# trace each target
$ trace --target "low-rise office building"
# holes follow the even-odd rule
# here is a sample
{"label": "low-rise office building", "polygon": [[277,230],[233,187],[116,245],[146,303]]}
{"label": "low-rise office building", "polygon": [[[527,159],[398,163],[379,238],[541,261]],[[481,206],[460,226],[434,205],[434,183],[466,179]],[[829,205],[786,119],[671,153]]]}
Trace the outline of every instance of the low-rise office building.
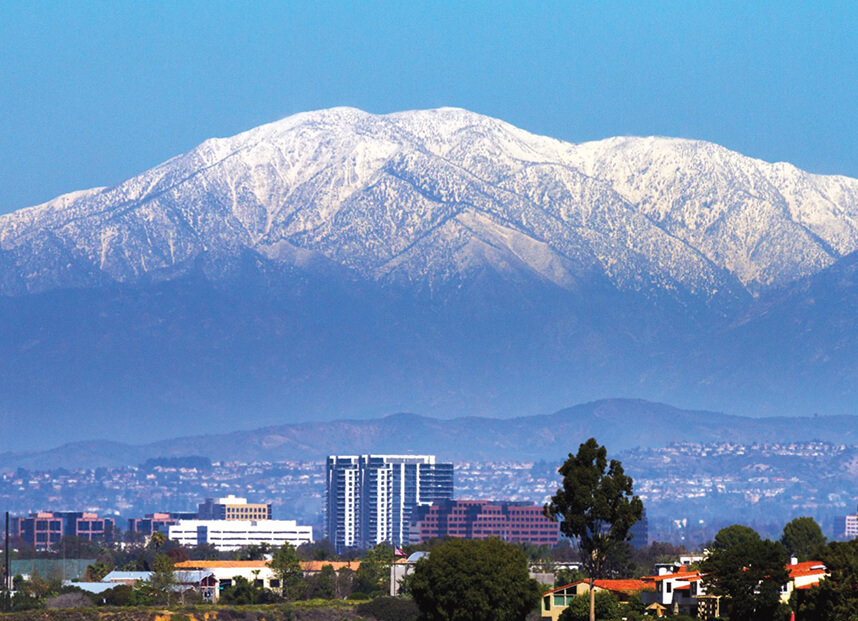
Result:
{"label": "low-rise office building", "polygon": [[196,518],[200,520],[234,520],[238,521],[257,520],[271,520],[273,516],[271,504],[249,503],[246,498],[230,495],[220,498],[207,498],[204,502],[199,504]]}
{"label": "low-rise office building", "polygon": [[312,527],[299,525],[293,520],[181,520],[166,527],[166,534],[169,539],[188,546],[211,544],[218,550],[227,551],[237,550],[245,546],[267,544],[276,547],[288,543],[296,547],[313,541]]}
{"label": "low-rise office building", "polygon": [[146,514],[143,518],[128,518],[128,532],[140,533],[148,537],[157,531],[165,531],[168,526],[178,523],[179,520],[186,519],[196,519],[198,515],[194,512],[158,512]]}
{"label": "low-rise office building", "polygon": [[33,513],[26,517],[17,517],[10,519],[10,527],[11,535],[19,537],[27,544],[36,549],[43,550],[47,549],[59,542],[62,537],[69,536],[76,536],[84,539],[93,540],[112,536],[115,529],[115,522],[113,518],[105,518],[89,512],[64,511],[62,512],[45,512]]}
{"label": "low-rise office building", "polygon": [[509,542],[553,546],[559,541],[559,524],[544,515],[542,507],[533,503],[519,502],[495,502],[484,500],[441,500],[429,506],[417,507],[412,515],[410,539],[413,544],[432,539],[451,537],[473,539],[485,539],[493,537]]}
{"label": "low-rise office building", "polygon": [[847,540],[858,537],[858,514],[839,516],[834,518],[834,539]]}

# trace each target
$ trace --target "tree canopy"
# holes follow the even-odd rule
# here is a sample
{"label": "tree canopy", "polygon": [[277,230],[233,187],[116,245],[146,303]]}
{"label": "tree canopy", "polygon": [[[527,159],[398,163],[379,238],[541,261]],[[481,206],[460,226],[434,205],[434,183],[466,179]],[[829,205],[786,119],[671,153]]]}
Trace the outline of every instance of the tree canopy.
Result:
{"label": "tree canopy", "polygon": [[168,555],[159,553],[155,556],[153,564],[152,573],[149,579],[149,583],[155,596],[159,603],[170,604],[172,600],[173,592],[173,588],[176,582],[174,574],[175,568],[174,563]]}
{"label": "tree canopy", "polygon": [[781,588],[788,580],[786,551],[780,543],[761,539],[754,530],[745,526],[735,525],[721,530],[716,536],[709,554],[700,565],[707,593],[728,597],[731,621],[770,621],[776,618],[781,605],[780,598]]}
{"label": "tree canopy", "polygon": [[386,543],[381,543],[366,551],[359,567],[354,576],[353,590],[374,597],[385,595],[389,592],[390,584],[390,567],[395,559],[394,550],[392,546]]}
{"label": "tree canopy", "polygon": [[812,517],[798,517],[786,524],[780,541],[788,553],[800,561],[817,560],[827,541],[820,527]]}
{"label": "tree canopy", "polygon": [[241,576],[235,576],[230,586],[223,589],[220,595],[220,601],[225,604],[242,605],[250,605],[271,603],[277,601],[277,596],[267,589],[252,582]]}
{"label": "tree canopy", "polygon": [[718,531],[710,547],[713,550],[725,550],[740,546],[759,542],[761,539],[758,533],[753,529],[744,525],[734,524]]}
{"label": "tree canopy", "polygon": [[281,592],[284,598],[293,600],[299,597],[304,586],[303,578],[303,574],[298,556],[294,547],[287,542],[277,549],[272,558],[270,566],[280,583]]}
{"label": "tree canopy", "polygon": [[425,621],[523,621],[539,602],[540,590],[536,581],[529,577],[526,554],[519,548],[496,539],[480,540],[452,539],[434,547],[429,556],[417,562],[410,585],[412,595],[420,610]]}
{"label": "tree canopy", "polygon": [[808,591],[796,602],[798,606],[797,617],[809,621],[852,621],[858,618],[858,539],[845,542],[830,542],[821,552],[821,558],[830,576]]}
{"label": "tree canopy", "polygon": [[[595,593],[594,599],[595,604],[596,619],[609,621],[621,618],[620,609],[620,605],[616,597],[609,591],[600,591]],[[590,604],[588,595],[579,595],[574,597],[568,606],[560,615],[558,621],[587,621],[589,618]]]}

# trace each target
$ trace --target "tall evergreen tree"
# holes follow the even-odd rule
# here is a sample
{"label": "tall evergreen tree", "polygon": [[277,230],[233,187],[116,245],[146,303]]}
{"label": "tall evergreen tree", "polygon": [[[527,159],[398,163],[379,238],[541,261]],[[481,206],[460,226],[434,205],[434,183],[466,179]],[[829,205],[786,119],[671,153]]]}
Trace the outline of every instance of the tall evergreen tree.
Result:
{"label": "tall evergreen tree", "polygon": [[557,471],[563,476],[562,485],[545,508],[546,515],[560,522],[560,532],[576,541],[581,553],[581,563],[589,575],[590,597],[590,621],[595,621],[595,601],[594,580],[604,577],[612,551],[630,539],[629,530],[642,517],[643,505],[640,499],[633,494],[633,479],[625,474],[621,463],[617,460],[607,460],[607,449],[591,438],[579,446],[577,454],[570,455]]}

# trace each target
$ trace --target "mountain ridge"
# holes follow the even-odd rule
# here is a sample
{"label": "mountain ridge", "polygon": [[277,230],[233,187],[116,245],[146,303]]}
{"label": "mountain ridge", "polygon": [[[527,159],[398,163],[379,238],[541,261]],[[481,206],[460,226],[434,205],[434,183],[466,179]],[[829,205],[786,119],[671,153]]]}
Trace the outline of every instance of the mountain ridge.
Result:
{"label": "mountain ridge", "polygon": [[[577,145],[530,134],[500,121],[456,108],[374,115],[346,107],[296,115],[225,139],[213,139],[142,174],[112,187],[68,194],[38,206],[0,217],[0,250],[11,251],[27,236],[43,250],[53,250],[89,269],[91,277],[127,281],[154,270],[170,271],[201,252],[227,252],[235,244],[279,260],[282,244],[317,253],[370,277],[381,278],[371,257],[389,261],[404,244],[413,247],[447,221],[447,229],[435,243],[453,244],[448,250],[462,252],[457,235],[479,240],[504,238],[502,221],[574,262],[589,262],[621,286],[640,285],[642,274],[634,269],[634,258],[646,261],[650,273],[688,287],[728,287],[716,273],[724,269],[744,286],[782,284],[817,271],[858,247],[858,182],[842,177],[823,177],[745,157],[711,143],[658,137],[609,139]],[[779,227],[787,229],[791,243],[770,243],[763,234]],[[773,185],[775,179],[809,197],[800,204]],[[43,290],[52,286],[49,279],[30,276],[26,290]],[[551,176],[546,167],[563,169],[551,177],[554,184],[528,182],[527,175]],[[477,210],[487,220],[463,222],[463,204]],[[747,201],[731,189],[739,179],[752,191]],[[38,223],[54,235],[43,239],[26,229]],[[681,265],[689,266],[705,284],[693,285]],[[386,203],[391,193],[407,204],[401,209]],[[767,244],[766,255],[758,262],[748,256]],[[420,255],[405,277],[420,275]],[[716,235],[694,235],[700,227],[714,227]],[[353,239],[354,228],[372,233],[369,238]],[[554,193],[550,204],[539,198],[548,188]],[[711,176],[702,187],[692,173]],[[380,216],[401,220],[391,229]],[[617,170],[635,166],[633,179]],[[91,230],[86,221],[108,216]],[[681,208],[671,207],[677,196],[684,199]],[[842,212],[839,221],[830,215],[833,208]],[[583,227],[583,236],[574,237],[574,227]],[[750,239],[730,242],[728,235]],[[448,260],[437,269],[452,270]]]}
{"label": "mountain ridge", "polygon": [[790,165],[750,159],[712,143],[682,139],[621,137],[579,144],[534,135],[500,121],[456,108],[374,115],[350,108],[303,113],[229,138],[216,138],[115,186],[70,194],[0,218],[0,442],[0,449],[46,447],[45,428],[69,440],[85,440],[110,430],[112,440],[155,440],[194,432],[200,424],[216,432],[286,422],[373,416],[392,411],[418,411],[441,418],[469,414],[511,417],[608,396],[632,396],[746,414],[853,413],[858,362],[855,281],[849,274],[858,252],[858,180],[808,174]]}
{"label": "mountain ridge", "polygon": [[[532,461],[561,459],[592,435],[614,452],[640,447],[655,448],[678,442],[710,443],[729,442],[744,444],[817,440],[845,444],[858,444],[858,416],[834,416],[750,418],[714,412],[681,409],[669,405],[636,399],[608,399],[577,405],[549,414],[503,419],[472,417],[442,419],[403,412],[379,418],[276,425],[252,430],[178,438],[136,445],[105,441],[90,441],[66,444],[44,451],[0,454],[0,467],[8,470],[21,467],[31,469],[116,467],[142,464],[147,459],[200,456],[216,461],[320,461],[330,454],[401,453],[430,453],[453,461]],[[662,426],[647,430],[658,423]]]}

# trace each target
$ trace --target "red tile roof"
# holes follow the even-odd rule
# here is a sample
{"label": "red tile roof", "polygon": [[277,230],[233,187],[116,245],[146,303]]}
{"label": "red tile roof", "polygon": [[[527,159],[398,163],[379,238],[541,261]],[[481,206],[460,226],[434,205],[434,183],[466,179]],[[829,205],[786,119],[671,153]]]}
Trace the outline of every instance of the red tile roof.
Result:
{"label": "red tile roof", "polygon": [[[631,579],[624,580],[622,579],[598,579],[593,582],[596,587],[601,589],[620,592],[632,592],[644,590],[651,590],[652,587],[643,580]],[[570,584],[559,587],[545,593],[546,595],[582,584],[589,584],[589,580],[582,580]]]}
{"label": "red tile roof", "polygon": [[214,560],[205,560],[193,561],[192,560],[175,563],[175,568],[184,569],[197,569],[220,568],[264,568],[268,566],[268,561],[263,560],[251,561],[238,561],[232,560],[228,561]]}
{"label": "red tile roof", "polygon": [[827,571],[823,563],[819,561],[809,561],[791,565],[787,565],[786,568],[789,572],[790,578],[802,577],[816,575],[823,575],[827,573]]}

